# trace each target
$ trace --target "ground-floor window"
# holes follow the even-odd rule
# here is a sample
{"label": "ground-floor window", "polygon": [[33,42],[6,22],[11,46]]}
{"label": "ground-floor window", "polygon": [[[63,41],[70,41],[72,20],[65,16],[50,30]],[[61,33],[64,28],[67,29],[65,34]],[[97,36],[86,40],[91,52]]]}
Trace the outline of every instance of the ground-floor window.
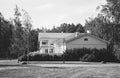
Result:
{"label": "ground-floor window", "polygon": [[50,53],[53,53],[53,49],[50,49]]}
{"label": "ground-floor window", "polygon": [[48,49],[45,49],[45,53],[47,54],[48,53]]}

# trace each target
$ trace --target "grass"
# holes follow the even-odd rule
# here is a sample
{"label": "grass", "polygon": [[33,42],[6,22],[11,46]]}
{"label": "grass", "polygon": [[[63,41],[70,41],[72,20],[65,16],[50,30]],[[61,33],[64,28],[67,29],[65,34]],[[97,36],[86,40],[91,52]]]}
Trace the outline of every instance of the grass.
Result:
{"label": "grass", "polygon": [[109,64],[106,66],[103,65],[106,65],[107,64],[100,64],[102,65],[104,66],[100,66],[97,64],[97,66],[88,66],[84,67],[86,66],[72,67],[44,67],[32,65],[16,65],[10,66],[8,65],[0,66],[0,78],[120,78],[120,65],[118,64],[119,65],[114,65],[114,64],[109,66]]}

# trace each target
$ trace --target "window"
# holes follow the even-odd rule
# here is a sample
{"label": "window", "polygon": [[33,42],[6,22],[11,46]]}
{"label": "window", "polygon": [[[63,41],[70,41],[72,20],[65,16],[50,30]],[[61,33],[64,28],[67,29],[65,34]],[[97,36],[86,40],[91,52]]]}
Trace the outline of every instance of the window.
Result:
{"label": "window", "polygon": [[48,40],[42,40],[42,45],[47,45],[48,44]]}
{"label": "window", "polygon": [[50,44],[53,46],[55,44]]}
{"label": "window", "polygon": [[42,42],[43,46],[44,45],[48,44],[46,42]]}
{"label": "window", "polygon": [[50,53],[53,53],[53,49],[50,49]]}
{"label": "window", "polygon": [[88,38],[84,38],[84,41],[88,41]]}
{"label": "window", "polygon": [[45,49],[45,53],[47,54],[48,53],[48,49]]}

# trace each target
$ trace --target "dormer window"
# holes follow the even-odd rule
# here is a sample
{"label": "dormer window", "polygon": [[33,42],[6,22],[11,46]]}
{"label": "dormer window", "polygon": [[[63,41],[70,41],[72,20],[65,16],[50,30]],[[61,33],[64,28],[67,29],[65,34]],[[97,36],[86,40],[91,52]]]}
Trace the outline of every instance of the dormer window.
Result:
{"label": "dormer window", "polygon": [[84,38],[84,41],[88,41],[88,38]]}

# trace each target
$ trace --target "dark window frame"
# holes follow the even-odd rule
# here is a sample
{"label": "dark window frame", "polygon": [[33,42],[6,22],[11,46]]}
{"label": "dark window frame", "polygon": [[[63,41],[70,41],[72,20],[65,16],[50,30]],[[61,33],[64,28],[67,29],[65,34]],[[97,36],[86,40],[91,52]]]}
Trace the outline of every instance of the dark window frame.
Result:
{"label": "dark window frame", "polygon": [[48,49],[45,49],[45,53],[48,54]]}
{"label": "dark window frame", "polygon": [[42,42],[42,45],[46,45],[47,43],[46,42]]}
{"label": "dark window frame", "polygon": [[50,49],[50,50],[51,55],[54,51],[54,49]]}
{"label": "dark window frame", "polygon": [[48,40],[42,40],[42,45],[48,45]]}
{"label": "dark window frame", "polygon": [[88,41],[88,38],[84,38],[84,41]]}
{"label": "dark window frame", "polygon": [[53,45],[55,44],[50,44]]}

